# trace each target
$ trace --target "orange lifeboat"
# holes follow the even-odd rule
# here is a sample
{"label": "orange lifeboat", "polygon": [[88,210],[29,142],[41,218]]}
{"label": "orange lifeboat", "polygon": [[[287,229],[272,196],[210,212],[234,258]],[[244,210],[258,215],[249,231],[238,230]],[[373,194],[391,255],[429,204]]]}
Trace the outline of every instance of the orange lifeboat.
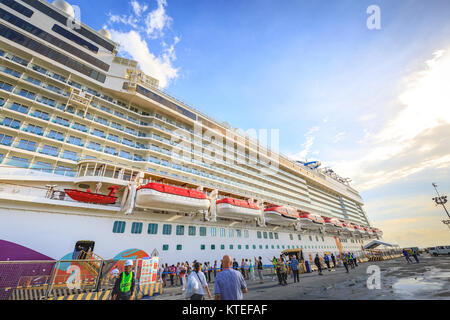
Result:
{"label": "orange lifeboat", "polygon": [[298,221],[299,216],[296,209],[288,207],[278,206],[269,206],[264,209],[265,222],[276,225],[290,225]]}
{"label": "orange lifeboat", "polygon": [[209,209],[210,202],[205,193],[195,190],[152,182],[142,186],[139,186],[136,190],[136,197],[135,204],[137,207],[168,211],[195,212]]}
{"label": "orange lifeboat", "polygon": [[224,198],[216,201],[216,213],[218,217],[228,218],[242,220],[250,220],[259,217],[260,213],[260,208],[254,203],[250,201],[234,199],[232,198]]}

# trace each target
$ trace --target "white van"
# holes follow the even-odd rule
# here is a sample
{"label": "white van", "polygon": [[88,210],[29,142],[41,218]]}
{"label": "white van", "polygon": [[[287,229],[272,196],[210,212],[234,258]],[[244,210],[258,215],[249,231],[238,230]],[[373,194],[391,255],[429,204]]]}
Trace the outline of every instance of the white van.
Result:
{"label": "white van", "polygon": [[436,246],[438,247],[433,247],[429,248],[429,251],[430,255],[436,256],[441,255],[450,255],[450,246]]}

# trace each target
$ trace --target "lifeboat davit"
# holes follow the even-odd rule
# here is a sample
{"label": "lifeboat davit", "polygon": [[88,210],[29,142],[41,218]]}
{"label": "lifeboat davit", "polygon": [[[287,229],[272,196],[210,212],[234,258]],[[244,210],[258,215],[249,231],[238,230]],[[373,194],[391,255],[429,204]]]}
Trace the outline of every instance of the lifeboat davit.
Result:
{"label": "lifeboat davit", "polygon": [[324,227],[325,231],[330,232],[337,232],[343,229],[342,223],[337,219],[336,218],[322,217],[324,220]]}
{"label": "lifeboat davit", "polygon": [[88,203],[99,204],[114,204],[117,199],[114,195],[119,188],[119,186],[113,185],[108,188],[110,191],[108,195],[105,195],[91,192],[89,188],[87,191],[83,191],[75,189],[64,189],[65,193],[71,198],[76,201]]}
{"label": "lifeboat davit", "polygon": [[318,229],[324,226],[325,222],[323,218],[319,215],[313,214],[306,212],[300,212],[299,217],[302,227],[302,228],[307,229]]}
{"label": "lifeboat davit", "polygon": [[145,208],[168,211],[195,212],[209,209],[210,202],[205,193],[196,190],[192,190],[185,188],[172,186],[153,182],[139,187],[136,190],[136,196],[135,205],[138,207]]}
{"label": "lifeboat davit", "polygon": [[278,225],[289,226],[293,224],[298,221],[299,216],[297,210],[293,208],[280,206],[269,206],[264,209],[265,222],[271,224]]}
{"label": "lifeboat davit", "polygon": [[218,217],[229,218],[233,219],[246,220],[251,220],[260,216],[260,208],[254,203],[250,201],[241,200],[230,198],[224,198],[216,201],[216,213]]}

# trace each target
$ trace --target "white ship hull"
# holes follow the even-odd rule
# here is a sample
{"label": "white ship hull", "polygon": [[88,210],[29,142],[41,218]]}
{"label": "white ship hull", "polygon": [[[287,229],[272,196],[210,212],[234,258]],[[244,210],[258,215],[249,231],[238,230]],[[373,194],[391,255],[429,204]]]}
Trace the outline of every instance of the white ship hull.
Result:
{"label": "white ship hull", "polygon": [[144,208],[166,211],[171,211],[178,212],[176,211],[187,212],[199,212],[204,210],[208,210],[211,202],[207,199],[198,199],[160,192],[153,189],[144,189],[136,190],[136,201],[135,203],[137,207]]}

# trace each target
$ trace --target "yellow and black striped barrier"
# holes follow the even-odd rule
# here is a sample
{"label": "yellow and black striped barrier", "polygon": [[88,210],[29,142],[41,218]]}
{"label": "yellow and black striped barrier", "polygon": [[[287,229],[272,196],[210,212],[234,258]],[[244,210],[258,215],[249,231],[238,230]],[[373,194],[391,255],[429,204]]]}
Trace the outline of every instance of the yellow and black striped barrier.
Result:
{"label": "yellow and black striped barrier", "polygon": [[[111,296],[112,290],[105,290],[107,291],[96,292],[92,292],[76,294],[54,297],[48,298],[48,300],[110,300]],[[162,286],[160,282],[157,283],[145,285],[141,287],[136,296],[136,290],[134,295],[135,299],[140,299],[144,297],[149,297],[159,295],[163,292]]]}

